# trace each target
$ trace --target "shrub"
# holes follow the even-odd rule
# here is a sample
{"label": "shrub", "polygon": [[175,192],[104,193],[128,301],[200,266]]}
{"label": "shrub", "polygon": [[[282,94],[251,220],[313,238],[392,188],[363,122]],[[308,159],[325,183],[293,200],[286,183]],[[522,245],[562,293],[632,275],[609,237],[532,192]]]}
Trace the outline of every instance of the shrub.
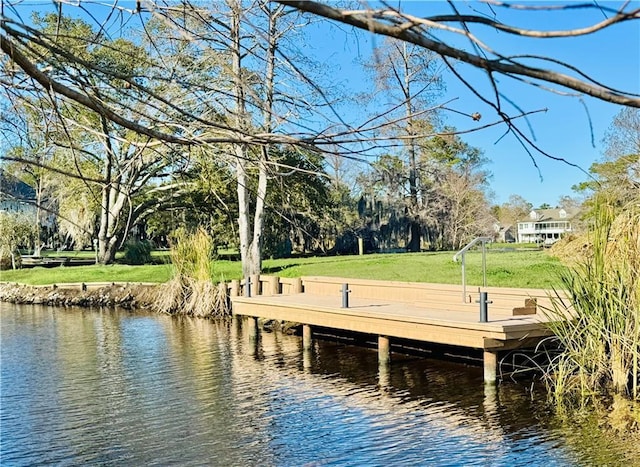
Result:
{"label": "shrub", "polygon": [[155,308],[162,312],[173,314],[183,314],[204,317],[222,317],[229,314],[229,308],[227,300],[226,285],[222,283],[218,285],[213,284],[212,279],[213,272],[212,259],[214,250],[212,238],[201,226],[194,232],[189,232],[184,229],[179,229],[172,235],[170,255],[174,270],[174,277],[166,283],[160,286]]}
{"label": "shrub", "polygon": [[0,211],[0,269],[16,268],[20,267],[20,255],[18,251],[18,247],[28,247],[32,246],[35,239],[36,232],[35,221],[31,219],[25,213],[13,213]]}
{"label": "shrub", "polygon": [[152,259],[151,258],[152,244],[147,240],[130,239],[125,243],[124,260],[125,264],[140,265],[151,263]]}
{"label": "shrub", "polygon": [[583,257],[561,277],[569,299],[554,297],[552,309],[547,311],[552,319],[549,325],[561,344],[562,352],[552,363],[547,380],[550,391],[557,404],[561,405],[575,401],[583,403],[591,398],[611,392],[624,395],[633,399],[640,399],[639,383],[640,379],[639,363],[640,349],[640,204],[631,204],[617,212],[612,204],[601,198],[596,204],[591,231],[583,243],[588,246]]}

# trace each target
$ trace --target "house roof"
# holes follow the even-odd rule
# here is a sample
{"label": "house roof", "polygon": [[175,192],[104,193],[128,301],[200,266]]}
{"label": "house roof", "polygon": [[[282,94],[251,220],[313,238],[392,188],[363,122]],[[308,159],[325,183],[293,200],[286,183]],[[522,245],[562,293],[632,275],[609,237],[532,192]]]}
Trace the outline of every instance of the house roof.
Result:
{"label": "house roof", "polygon": [[0,168],[0,199],[5,199],[21,201],[32,201],[36,199],[36,193],[35,189],[4,170]]}
{"label": "house roof", "polygon": [[578,211],[569,209],[555,208],[557,209],[535,209],[531,211],[529,217],[519,220],[518,222],[529,222],[533,221],[537,222],[550,221],[563,221],[570,220],[575,217],[578,213]]}

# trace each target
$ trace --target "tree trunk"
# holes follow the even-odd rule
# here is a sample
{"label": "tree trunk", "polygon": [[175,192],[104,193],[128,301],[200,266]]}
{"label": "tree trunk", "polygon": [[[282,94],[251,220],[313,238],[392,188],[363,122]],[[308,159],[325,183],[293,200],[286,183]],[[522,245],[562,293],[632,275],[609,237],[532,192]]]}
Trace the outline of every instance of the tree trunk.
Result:
{"label": "tree trunk", "polygon": [[43,177],[40,172],[37,182],[37,193],[36,210],[35,231],[34,248],[33,255],[37,257],[41,255],[41,223],[42,211],[41,207],[42,199],[43,181]]}
{"label": "tree trunk", "polygon": [[[268,177],[267,162],[269,150],[268,145],[262,147],[257,160],[258,170],[258,181],[253,216],[253,223],[251,223],[251,199],[248,187],[249,178],[247,172],[249,151],[246,145],[235,144],[238,203],[239,207],[238,220],[242,266],[244,278],[261,273],[262,234],[264,228],[265,204],[268,186]],[[232,68],[234,81],[235,105],[235,123],[238,129],[246,128],[247,122],[242,62],[242,54],[240,28],[242,8],[238,1],[230,2],[231,12]],[[282,6],[277,7],[275,12],[271,10],[269,4],[264,4],[264,11],[269,17],[268,43],[265,76],[265,99],[263,103],[263,129],[266,133],[270,133],[272,129],[275,67],[275,55],[277,39],[276,20],[283,10]]]}
{"label": "tree trunk", "polygon": [[419,252],[421,244],[421,225],[419,221],[413,220],[410,223],[409,229],[410,233],[410,237],[409,241],[407,245],[407,251],[414,252]]}
{"label": "tree trunk", "polygon": [[[238,221],[240,248],[243,276],[247,277],[260,273],[261,264],[260,257],[260,244],[255,242],[255,225],[253,229],[250,220],[251,202],[249,188],[249,177],[247,172],[249,152],[245,144],[233,143],[236,160],[236,169],[238,204]],[[246,127],[246,111],[242,64],[241,24],[242,8],[240,2],[233,0],[229,2],[231,18],[231,45],[233,84],[233,90],[235,101],[235,108],[234,117],[236,128],[240,130]],[[257,210],[253,216],[258,216]]]}
{"label": "tree trunk", "polygon": [[416,150],[414,138],[413,117],[412,101],[411,82],[410,76],[411,72],[406,44],[403,44],[404,71],[404,87],[403,92],[405,97],[406,121],[406,132],[409,137],[406,142],[409,158],[409,182],[410,198],[409,215],[411,216],[410,225],[410,239],[406,250],[413,252],[419,252],[421,244],[421,224],[417,213],[419,209],[419,193],[418,180],[419,182],[416,154]]}

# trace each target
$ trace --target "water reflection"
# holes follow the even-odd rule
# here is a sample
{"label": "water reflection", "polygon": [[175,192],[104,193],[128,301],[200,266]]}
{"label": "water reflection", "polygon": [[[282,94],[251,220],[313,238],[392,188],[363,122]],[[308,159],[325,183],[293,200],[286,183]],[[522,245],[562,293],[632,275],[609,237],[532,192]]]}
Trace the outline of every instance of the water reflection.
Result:
{"label": "water reflection", "polygon": [[69,464],[140,465],[460,465],[579,465],[595,459],[614,465],[625,456],[609,446],[595,458],[572,448],[567,435],[541,407],[540,400],[527,395],[520,387],[505,385],[493,390],[482,385],[481,369],[413,357],[395,357],[391,367],[379,367],[375,351],[315,340],[312,349],[303,352],[301,339],[277,332],[260,334],[257,339],[237,321],[214,323],[204,320],[122,312],[69,310],[39,307],[9,307],[3,304],[1,319],[1,399],[0,454],[3,465]]}

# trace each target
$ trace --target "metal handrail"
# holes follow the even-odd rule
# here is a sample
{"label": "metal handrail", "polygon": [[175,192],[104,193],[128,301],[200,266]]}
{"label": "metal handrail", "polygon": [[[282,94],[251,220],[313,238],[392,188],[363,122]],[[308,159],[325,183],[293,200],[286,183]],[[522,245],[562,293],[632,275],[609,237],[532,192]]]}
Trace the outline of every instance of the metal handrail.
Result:
{"label": "metal handrail", "polygon": [[453,261],[456,262],[458,261],[458,256],[461,256],[462,262],[462,285],[463,289],[462,292],[463,302],[467,303],[466,302],[466,286],[465,263],[465,255],[467,251],[478,243],[482,243],[482,256],[483,278],[483,285],[485,288],[487,284],[486,279],[486,242],[493,240],[489,237],[477,237],[469,243],[459,251],[453,256]]}

